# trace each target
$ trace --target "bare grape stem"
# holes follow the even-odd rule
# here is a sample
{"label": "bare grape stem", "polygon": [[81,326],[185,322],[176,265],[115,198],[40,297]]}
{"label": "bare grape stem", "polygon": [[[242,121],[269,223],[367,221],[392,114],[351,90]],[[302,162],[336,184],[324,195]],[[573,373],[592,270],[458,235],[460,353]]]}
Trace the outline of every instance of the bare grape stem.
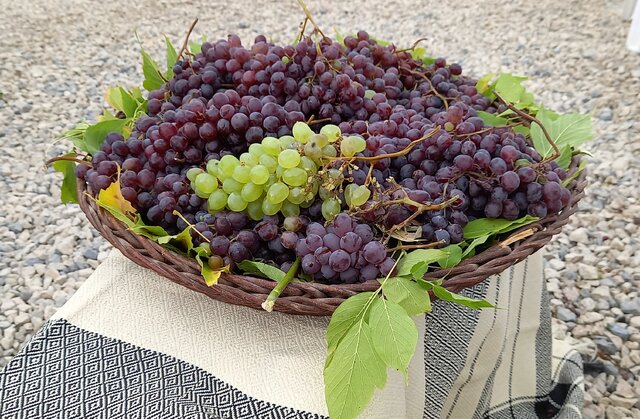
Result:
{"label": "bare grape stem", "polygon": [[561,153],[559,149],[543,124],[535,117],[517,108],[512,104],[503,98],[499,93],[494,91],[493,92],[496,96],[507,108],[511,110],[519,116],[530,122],[536,123],[541,129],[547,141],[552,147],[555,153],[542,161],[543,162],[554,160],[559,157]]}
{"label": "bare grape stem", "polygon": [[301,259],[302,258],[298,257],[287,272],[284,278],[280,281],[278,283],[270,293],[267,298],[262,304],[263,309],[268,312],[272,312],[275,303],[277,299],[286,287],[296,275],[298,270],[301,263]]}
{"label": "bare grape stem", "polygon": [[66,156],[57,156],[59,157],[55,157],[48,159],[45,163],[45,165],[48,166],[55,162],[60,161],[70,161],[75,162],[79,164],[83,164],[93,168],[93,164],[89,161],[76,158],[78,157]]}
{"label": "bare grape stem", "polygon": [[188,45],[188,41],[190,36],[198,21],[198,18],[196,17],[190,26],[185,37],[184,41],[178,54],[177,55],[178,57],[182,57],[182,55],[186,50],[187,52]]}

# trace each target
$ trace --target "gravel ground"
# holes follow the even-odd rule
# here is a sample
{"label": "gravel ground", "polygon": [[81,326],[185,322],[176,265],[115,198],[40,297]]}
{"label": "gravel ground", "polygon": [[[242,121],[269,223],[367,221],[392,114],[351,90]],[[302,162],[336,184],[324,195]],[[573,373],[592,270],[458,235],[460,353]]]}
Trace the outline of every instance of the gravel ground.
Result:
{"label": "gravel ground", "polygon": [[[461,63],[473,75],[500,70],[532,76],[529,86],[544,103],[561,112],[576,111],[591,112],[599,138],[587,147],[592,152],[589,194],[570,226],[546,248],[546,269],[557,336],[575,342],[585,359],[587,398],[584,415],[589,418],[640,417],[640,248],[637,240],[640,218],[638,154],[640,150],[640,57],[623,49],[628,24],[598,0],[516,2],[460,0],[452,3],[427,1],[419,10],[409,0],[364,1],[354,0],[337,5],[326,1],[308,2],[320,25],[347,33],[359,28],[404,46],[423,36],[431,52]],[[215,39],[233,31],[250,41],[258,33],[272,34],[274,41],[291,41],[302,16],[293,1],[224,2],[218,7],[213,2],[191,1],[188,7],[171,2],[131,1],[33,1],[27,9],[17,1],[0,0],[2,36],[0,44],[0,184],[0,367],[7,363],[31,335],[69,298],[106,255],[111,247],[92,229],[77,207],[59,205],[59,178],[41,166],[45,156],[65,150],[63,145],[49,146],[55,135],[81,120],[93,120],[103,105],[102,93],[110,84],[136,85],[141,79],[139,49],[134,32],[153,55],[162,57],[162,34],[167,34],[177,45],[194,16],[200,17],[195,35],[205,32]]]}

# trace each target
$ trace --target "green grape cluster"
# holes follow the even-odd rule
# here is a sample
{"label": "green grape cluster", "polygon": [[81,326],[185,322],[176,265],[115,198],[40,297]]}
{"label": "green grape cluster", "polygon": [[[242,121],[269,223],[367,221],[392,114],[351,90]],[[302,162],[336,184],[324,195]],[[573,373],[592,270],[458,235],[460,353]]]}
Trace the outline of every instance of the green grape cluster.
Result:
{"label": "green grape cluster", "polygon": [[338,126],[326,125],[320,134],[315,134],[307,124],[299,122],[293,126],[293,136],[273,137],[266,137],[260,143],[252,144],[248,151],[239,156],[225,155],[219,160],[213,159],[208,162],[205,169],[193,168],[186,173],[195,192],[199,197],[207,199],[209,212],[215,213],[225,208],[235,212],[246,211],[251,219],[260,220],[266,215],[273,215],[279,212],[286,216],[300,215],[300,207],[305,208],[312,204],[319,188],[318,182],[314,177],[323,163],[323,158],[337,156],[336,148],[331,144],[341,137]]}

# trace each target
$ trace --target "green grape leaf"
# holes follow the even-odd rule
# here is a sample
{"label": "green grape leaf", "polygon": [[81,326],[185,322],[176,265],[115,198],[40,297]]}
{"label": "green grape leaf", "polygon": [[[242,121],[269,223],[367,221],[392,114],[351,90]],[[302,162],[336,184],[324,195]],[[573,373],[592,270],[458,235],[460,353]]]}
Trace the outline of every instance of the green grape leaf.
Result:
{"label": "green grape leaf", "polygon": [[335,349],[348,331],[361,320],[365,319],[370,308],[370,300],[375,297],[373,292],[363,292],[350,297],[339,305],[331,317],[326,334],[329,356],[327,360],[327,364],[330,360],[331,356]]}
{"label": "green grape leaf", "polygon": [[574,180],[578,177],[581,172],[586,168],[587,163],[586,159],[582,159],[580,162],[578,167],[576,171],[569,176],[564,180],[562,181],[562,185],[566,187],[567,186]]}
{"label": "green grape leaf", "polygon": [[378,355],[387,366],[395,369],[402,373],[407,380],[408,367],[411,359],[414,355],[418,339],[418,332],[415,323],[404,309],[399,305],[383,298],[375,298],[371,308],[369,325],[370,324],[373,345]]}
{"label": "green grape leaf", "polygon": [[562,168],[567,169],[570,165],[573,154],[573,150],[571,146],[567,145],[563,147],[559,147],[561,151],[560,156],[555,160],[558,165]]}
{"label": "green grape leaf", "polygon": [[411,267],[411,276],[415,279],[422,279],[426,273],[429,267],[428,263],[421,261]]}
{"label": "green grape leaf", "polygon": [[206,42],[206,37],[204,34],[201,36],[201,40],[200,42],[194,41],[189,41],[188,47],[190,52],[194,54],[201,52],[201,48],[203,43]]}
{"label": "green grape leaf", "polygon": [[442,259],[437,261],[441,268],[450,268],[455,266],[461,261],[462,257],[462,249],[457,245],[450,245],[440,250],[446,253],[446,257]]}
{"label": "green grape leaf", "polygon": [[176,63],[178,59],[177,52],[175,48],[172,44],[169,38],[165,35],[166,53],[166,65],[165,78],[170,79],[173,75],[173,67]]}
{"label": "green grape leaf", "polygon": [[370,400],[376,388],[383,388],[386,382],[387,373],[385,365],[376,352],[373,345],[370,326],[361,317],[353,326],[347,330],[344,336],[337,346],[333,357],[324,370],[325,396],[330,417],[334,419],[351,419],[357,417],[364,409]]}
{"label": "green grape leaf", "polygon": [[489,236],[510,231],[531,223],[538,220],[538,218],[527,215],[516,220],[497,219],[487,218],[482,218],[471,221],[464,227],[463,231],[465,239],[475,239],[489,234]]}
{"label": "green grape leaf", "polygon": [[463,296],[459,294],[454,293],[439,285],[434,284],[430,282],[424,282],[430,287],[433,292],[438,298],[442,300],[456,303],[473,309],[490,308],[495,308],[495,306],[485,299],[475,299]]}
{"label": "green grape leaf", "polygon": [[469,256],[473,256],[475,248],[485,243],[491,236],[491,234],[487,234],[473,239],[465,249],[463,253],[462,252],[462,257],[463,259]]}
{"label": "green grape leaf", "polygon": [[160,239],[170,235],[162,227],[158,226],[150,226],[145,224],[139,215],[138,216],[135,221],[135,225],[129,228],[135,233],[141,235],[150,239],[154,241],[159,242]]}
{"label": "green grape leaf", "polygon": [[99,151],[105,138],[109,133],[114,132],[122,133],[125,125],[132,120],[128,118],[126,119],[111,119],[102,121],[88,127],[84,133],[84,137],[87,150],[92,154],[94,154]]}
{"label": "green grape leaf", "polygon": [[491,81],[498,75],[495,73],[488,73],[477,81],[476,86],[477,91],[485,96],[489,96],[492,90],[492,85]]}
{"label": "green grape leaf", "polygon": [[258,274],[272,280],[279,282],[285,277],[286,273],[283,271],[271,265],[254,261],[246,260],[238,264],[238,266],[243,272],[247,273]]}
{"label": "green grape leaf", "polygon": [[106,101],[115,109],[124,113],[129,118],[134,117],[139,104],[132,94],[120,86],[110,88],[106,91],[105,96]]}
{"label": "green grape leaf", "polygon": [[169,235],[158,237],[156,241],[160,244],[167,244],[171,242],[175,243],[176,242],[181,246],[177,247],[188,254],[193,248],[193,241],[190,232],[191,227],[187,226],[186,228],[179,233],[175,235]]}
{"label": "green grape leaf", "polygon": [[[541,109],[537,114],[537,117],[544,126],[551,137],[559,148],[563,150],[567,147],[572,148],[576,148],[591,140],[594,135],[592,129],[591,116],[577,113],[562,115],[555,114],[545,109]],[[544,158],[553,154],[553,149],[547,140],[540,126],[535,123],[531,125],[531,136],[534,147]],[[566,153],[564,158],[561,162],[567,165],[562,168],[567,168],[570,162],[570,158],[566,159]]]}
{"label": "green grape leaf", "polygon": [[[78,203],[77,194],[77,182],[75,174],[75,163],[71,161],[60,160],[53,163],[52,166],[54,170],[63,174],[63,180],[61,188],[61,199],[62,203],[67,203],[69,202]],[[75,157],[75,153],[69,153],[65,155]]]}
{"label": "green grape leaf", "polygon": [[477,116],[481,118],[487,126],[499,126],[508,124],[509,120],[507,118],[499,116],[483,111],[477,111]]}
{"label": "green grape leaf", "polygon": [[86,144],[85,137],[85,131],[91,126],[88,124],[83,122],[78,124],[73,128],[66,131],[56,138],[70,141],[74,146],[80,150],[87,152],[89,151]]}
{"label": "green grape leaf", "polygon": [[411,275],[412,269],[415,265],[424,262],[428,265],[447,258],[447,253],[440,249],[417,249],[407,253],[405,257],[398,262],[396,271],[396,275],[403,276]]}
{"label": "green grape leaf", "polygon": [[165,81],[162,77],[158,64],[144,49],[141,49],[141,52],[143,60],[143,73],[145,78],[143,82],[143,86],[146,90],[150,91],[158,89],[163,85],[164,85]]}
{"label": "green grape leaf", "polygon": [[431,311],[431,303],[429,295],[419,284],[405,277],[391,277],[382,283],[382,291],[384,296],[389,300],[401,306],[406,311],[409,316],[413,316]]}

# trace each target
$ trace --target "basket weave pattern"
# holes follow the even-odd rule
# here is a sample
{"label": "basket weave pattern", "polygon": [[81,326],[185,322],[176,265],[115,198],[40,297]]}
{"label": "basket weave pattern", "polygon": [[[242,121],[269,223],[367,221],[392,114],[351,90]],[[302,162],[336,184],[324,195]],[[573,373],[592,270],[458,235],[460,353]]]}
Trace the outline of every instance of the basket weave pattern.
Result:
{"label": "basket weave pattern", "polygon": [[[196,261],[169,250],[150,240],[134,233],[98,205],[86,192],[86,184],[78,180],[78,197],[80,206],[93,226],[116,248],[132,261],[188,288],[224,302],[259,309],[277,282],[250,276],[223,273],[217,285],[210,287],[205,284]],[[537,222],[510,233],[504,240],[513,237],[526,230],[533,229],[534,233],[507,245],[495,244],[451,269],[432,271],[424,278],[431,279],[446,277],[443,286],[453,292],[473,286],[523,260],[547,244],[568,222],[570,216],[576,212],[578,201],[583,197],[586,184],[586,170],[582,172],[568,187],[572,194],[570,203],[560,214],[547,216]],[[364,283],[332,285],[296,282],[290,283],[276,301],[274,310],[286,313],[300,315],[329,316],[345,299],[360,292],[377,290],[379,283],[373,280]],[[569,173],[574,172],[579,162],[579,156],[572,163]]]}

